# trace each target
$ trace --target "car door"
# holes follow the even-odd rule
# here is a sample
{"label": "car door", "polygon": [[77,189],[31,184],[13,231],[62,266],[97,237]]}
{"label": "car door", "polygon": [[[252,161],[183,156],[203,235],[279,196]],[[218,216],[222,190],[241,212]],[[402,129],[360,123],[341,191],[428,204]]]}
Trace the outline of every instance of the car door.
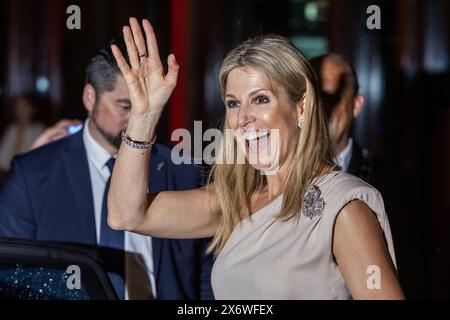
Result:
{"label": "car door", "polygon": [[93,247],[62,243],[42,242],[0,238],[0,299],[41,300],[114,300],[118,298],[102,265],[102,261],[97,250]]}

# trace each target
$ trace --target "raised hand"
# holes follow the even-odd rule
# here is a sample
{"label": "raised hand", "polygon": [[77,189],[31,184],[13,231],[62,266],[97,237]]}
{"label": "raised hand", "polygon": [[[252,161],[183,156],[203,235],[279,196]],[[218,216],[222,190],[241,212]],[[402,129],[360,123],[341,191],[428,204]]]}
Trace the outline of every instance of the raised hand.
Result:
{"label": "raised hand", "polygon": [[138,116],[149,115],[158,117],[163,109],[176,85],[177,81],[179,67],[173,54],[169,55],[167,60],[168,64],[168,72],[165,74],[160,58],[156,38],[152,27],[149,21],[145,19],[143,21],[143,27],[145,34],[145,39],[138,21],[134,18],[130,18],[130,26],[123,27],[123,33],[130,62],[129,66],[119,49],[116,45],[112,45],[111,49],[127,85],[132,106],[131,113]]}

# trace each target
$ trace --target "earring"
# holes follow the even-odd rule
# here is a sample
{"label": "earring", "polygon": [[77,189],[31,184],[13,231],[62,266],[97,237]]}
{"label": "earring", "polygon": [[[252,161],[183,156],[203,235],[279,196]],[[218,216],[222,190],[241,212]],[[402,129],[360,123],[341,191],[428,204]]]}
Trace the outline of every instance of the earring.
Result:
{"label": "earring", "polygon": [[302,129],[304,124],[304,120],[303,118],[299,118],[297,124],[300,129]]}

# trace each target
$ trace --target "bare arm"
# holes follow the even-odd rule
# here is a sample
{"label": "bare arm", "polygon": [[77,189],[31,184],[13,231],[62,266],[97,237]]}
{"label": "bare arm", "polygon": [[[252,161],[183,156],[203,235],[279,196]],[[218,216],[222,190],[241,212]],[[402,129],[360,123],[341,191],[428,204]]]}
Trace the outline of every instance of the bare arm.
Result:
{"label": "bare arm", "polygon": [[[147,195],[148,178],[149,174],[148,165],[150,158],[150,149],[138,150],[123,143],[120,148],[113,172],[108,197],[108,222],[113,229],[122,229],[159,237],[176,238],[194,238],[210,236],[214,235],[216,228],[213,218],[218,209],[214,188],[185,191],[161,192],[155,195]],[[165,75],[160,58],[155,35],[149,22],[144,19],[143,24],[146,40],[136,19],[130,18],[130,27],[124,27],[123,32],[128,54],[130,58],[130,66],[126,61],[117,46],[111,46],[114,55],[127,84],[132,105],[131,112],[126,132],[134,141],[151,141],[154,136],[156,127],[163,109],[176,85],[178,74],[178,66],[173,55],[168,56],[168,71]],[[144,56],[147,51],[149,56]]]}
{"label": "bare arm", "polygon": [[[405,299],[396,275],[396,272],[385,244],[383,233],[380,227],[376,216],[364,202],[357,200],[346,205],[339,214],[336,220],[334,232],[333,247],[333,252],[345,281],[354,299]],[[376,281],[372,282],[371,275],[377,276],[377,269],[373,274],[370,266],[374,266],[379,269],[380,283],[380,287],[376,288]]]}

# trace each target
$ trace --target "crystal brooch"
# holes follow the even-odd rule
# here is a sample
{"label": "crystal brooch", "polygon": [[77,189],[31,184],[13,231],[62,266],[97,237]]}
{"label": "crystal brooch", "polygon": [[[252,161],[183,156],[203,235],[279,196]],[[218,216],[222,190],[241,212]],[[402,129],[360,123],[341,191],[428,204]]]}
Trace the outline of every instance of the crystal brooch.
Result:
{"label": "crystal brooch", "polygon": [[319,216],[322,212],[325,206],[325,202],[321,196],[321,190],[316,185],[312,185],[307,188],[302,204],[302,210],[304,215],[312,219],[316,216]]}

